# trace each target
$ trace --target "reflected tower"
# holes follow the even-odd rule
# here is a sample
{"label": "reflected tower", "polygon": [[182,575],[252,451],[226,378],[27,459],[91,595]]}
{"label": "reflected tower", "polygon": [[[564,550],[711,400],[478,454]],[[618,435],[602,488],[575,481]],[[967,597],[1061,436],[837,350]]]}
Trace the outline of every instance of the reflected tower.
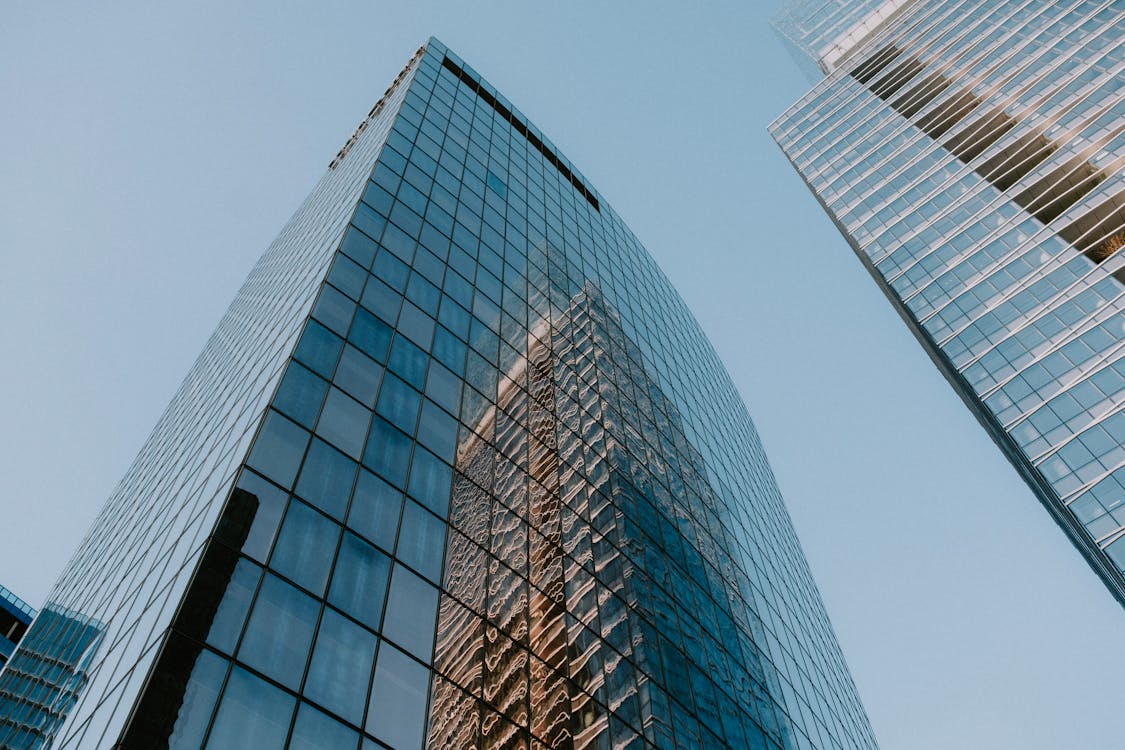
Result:
{"label": "reflected tower", "polygon": [[[0,740],[21,748],[428,748],[870,748],[876,745],[747,411],[712,349],[676,292],[625,224],[567,158],[499,92],[438,41],[431,39],[409,62],[252,273],[162,420],[49,597],[51,603],[95,619],[102,628],[84,663],[84,685],[51,723],[28,721],[39,695],[27,680],[35,654],[18,650],[0,679],[0,714],[32,730]],[[27,637],[50,641],[53,632],[41,617]]]}

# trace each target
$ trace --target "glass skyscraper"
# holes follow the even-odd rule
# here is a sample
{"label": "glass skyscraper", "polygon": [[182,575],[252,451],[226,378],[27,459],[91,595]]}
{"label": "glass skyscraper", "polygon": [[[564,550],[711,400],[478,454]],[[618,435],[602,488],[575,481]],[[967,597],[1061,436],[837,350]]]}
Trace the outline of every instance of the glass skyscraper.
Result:
{"label": "glass skyscraper", "polygon": [[166,412],[48,598],[48,603],[0,679],[0,745],[11,748],[458,748],[753,748],[762,750],[874,748],[876,744],[749,416],[714,352],[669,282],[608,203],[532,123],[458,57],[432,38],[409,62],[257,265]]}
{"label": "glass skyscraper", "polygon": [[35,615],[34,609],[6,588],[0,585],[0,669],[5,664],[22,638]]}
{"label": "glass skyscraper", "polygon": [[[770,126],[772,134],[942,372],[1118,600],[1125,604],[1125,367],[1122,356],[1125,333],[1125,199],[1125,47],[1125,7],[1119,2],[1020,0],[912,0],[908,2],[805,2],[792,5],[779,24],[829,75]],[[854,8],[868,15],[860,28]]]}

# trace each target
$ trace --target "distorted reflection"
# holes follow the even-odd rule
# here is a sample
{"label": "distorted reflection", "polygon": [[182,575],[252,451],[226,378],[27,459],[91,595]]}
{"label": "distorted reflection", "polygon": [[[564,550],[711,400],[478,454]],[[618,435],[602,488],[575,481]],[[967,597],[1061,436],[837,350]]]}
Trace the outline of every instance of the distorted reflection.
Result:
{"label": "distorted reflection", "polygon": [[[714,727],[723,723],[712,680],[722,680],[728,693],[753,701],[749,684],[730,684],[746,673],[763,674],[756,659],[727,670],[731,647],[737,648],[729,596],[717,569],[734,570],[730,554],[700,520],[716,516],[716,503],[700,456],[685,435],[679,412],[644,368],[640,353],[597,288],[588,282],[552,324],[540,322],[529,337],[526,353],[501,379],[498,400],[460,440],[452,499],[445,581],[439,612],[428,747],[629,747],[642,736],[668,738],[674,697]],[[731,634],[725,650],[713,636]],[[707,676],[693,664],[715,666]]]}

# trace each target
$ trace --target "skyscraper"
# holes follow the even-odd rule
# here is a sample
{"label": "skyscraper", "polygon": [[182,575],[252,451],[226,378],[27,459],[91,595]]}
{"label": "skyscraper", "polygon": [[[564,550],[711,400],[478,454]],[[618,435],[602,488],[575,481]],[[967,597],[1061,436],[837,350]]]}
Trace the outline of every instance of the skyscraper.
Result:
{"label": "skyscraper", "polygon": [[47,606],[0,680],[0,745],[19,748],[379,748],[871,748],[874,740],[746,409],[691,315],[640,243],[578,170],[494,88],[432,38],[413,58],[331,163],[323,178],[259,262],[150,438],[49,596]]}
{"label": "skyscraper", "polygon": [[5,664],[22,638],[35,615],[33,608],[6,588],[0,585],[0,669]]}
{"label": "skyscraper", "polygon": [[804,3],[792,6],[778,25],[829,74],[773,124],[769,130],[938,367],[1114,595],[1125,604],[1125,366],[1123,362],[1125,246],[1125,107],[1122,82],[1124,10],[1120,2],[912,0],[908,2]]}

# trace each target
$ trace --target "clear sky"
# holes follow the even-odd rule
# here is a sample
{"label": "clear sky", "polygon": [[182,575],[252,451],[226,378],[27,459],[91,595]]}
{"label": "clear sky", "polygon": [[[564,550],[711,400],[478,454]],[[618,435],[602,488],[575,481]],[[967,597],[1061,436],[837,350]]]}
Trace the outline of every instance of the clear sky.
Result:
{"label": "clear sky", "polygon": [[809,87],[765,23],[774,2],[509,2],[218,2],[10,3],[0,28],[0,398],[4,424],[0,466],[0,581],[37,606],[136,452],[254,262],[412,52],[432,33],[452,47],[549,135],[628,222],[681,291],[726,363],[754,416],[869,714],[884,749],[1015,748],[1022,750],[1120,747],[1124,733],[1125,615],[942,379],[765,133],[766,124]]}

